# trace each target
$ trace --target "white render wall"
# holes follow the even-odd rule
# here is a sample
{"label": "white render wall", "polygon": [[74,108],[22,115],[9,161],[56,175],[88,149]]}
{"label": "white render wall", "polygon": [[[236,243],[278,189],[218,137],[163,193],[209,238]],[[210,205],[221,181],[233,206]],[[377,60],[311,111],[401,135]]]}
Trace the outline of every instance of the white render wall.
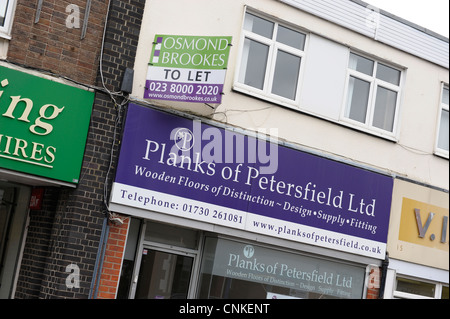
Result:
{"label": "white render wall", "polygon": [[[136,59],[132,97],[138,101],[143,101],[145,79],[155,34],[214,36],[233,36],[233,44],[230,54],[222,103],[214,110],[206,105],[153,100],[148,101],[155,105],[182,110],[212,119],[228,125],[250,130],[257,128],[277,128],[279,138],[304,148],[382,171],[449,190],[449,160],[433,155],[436,138],[442,83],[449,83],[448,69],[389,46],[370,38],[275,0],[198,0],[194,1],[180,0],[153,0],[147,2],[144,14]],[[314,114],[311,99],[315,94],[324,100],[318,102],[325,109],[342,105],[342,101],[336,101],[340,90],[334,88],[336,99],[329,99],[329,107],[323,97],[327,86],[336,82],[324,72],[317,77],[317,82],[322,76],[327,85],[308,87],[308,99],[302,99],[300,107],[303,112],[264,101],[232,90],[238,60],[242,24],[245,5],[303,29],[305,33],[311,33],[321,41],[331,41],[329,46],[347,47],[404,69],[398,128],[394,141],[362,132],[341,124],[332,117]],[[306,47],[302,68],[308,57],[308,47]],[[336,83],[338,87],[344,83]]]}

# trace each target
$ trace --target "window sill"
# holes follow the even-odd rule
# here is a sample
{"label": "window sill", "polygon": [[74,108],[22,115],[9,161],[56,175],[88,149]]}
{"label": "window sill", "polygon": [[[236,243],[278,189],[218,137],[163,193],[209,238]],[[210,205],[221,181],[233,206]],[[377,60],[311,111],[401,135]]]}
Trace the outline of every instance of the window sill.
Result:
{"label": "window sill", "polygon": [[328,117],[323,116],[304,109],[295,102],[284,101],[284,99],[280,98],[271,97],[261,93],[257,92],[250,87],[248,87],[239,83],[235,83],[233,86],[233,91],[239,92],[249,96],[251,96],[266,102],[271,103],[288,108],[294,111],[302,113],[345,127],[376,137],[396,143],[398,142],[398,138],[396,137],[394,133],[385,133],[381,131],[368,129],[369,128],[345,121],[345,120]]}
{"label": "window sill", "polygon": [[437,150],[434,151],[434,155],[435,155],[444,159],[450,160],[449,159],[449,151]]}
{"label": "window sill", "polygon": [[391,133],[380,129],[371,129],[366,126],[356,124],[345,119],[340,119],[338,122],[339,124],[368,134],[377,137],[397,143],[398,139],[395,135],[395,133]]}
{"label": "window sill", "polygon": [[0,39],[11,40],[11,36],[9,34],[5,33],[4,34],[1,30],[0,32]]}
{"label": "window sill", "polygon": [[289,108],[297,111],[301,111],[298,105],[298,102],[287,99],[280,97],[275,96],[277,95],[267,95],[256,90],[249,86],[243,85],[239,83],[235,83],[232,88],[234,91],[242,93],[246,95],[251,96],[264,101]]}

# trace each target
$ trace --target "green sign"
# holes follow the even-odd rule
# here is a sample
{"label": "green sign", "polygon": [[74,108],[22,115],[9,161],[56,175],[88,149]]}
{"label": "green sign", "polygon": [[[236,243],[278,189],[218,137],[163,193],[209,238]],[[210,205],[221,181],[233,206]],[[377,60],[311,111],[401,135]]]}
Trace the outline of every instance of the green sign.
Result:
{"label": "green sign", "polygon": [[0,168],[4,168],[71,183],[78,183],[94,97],[94,93],[8,68],[0,66]]}
{"label": "green sign", "polygon": [[172,35],[161,35],[156,35],[150,64],[154,66],[180,68],[203,69],[226,69],[227,65],[231,40],[231,36],[194,36]]}

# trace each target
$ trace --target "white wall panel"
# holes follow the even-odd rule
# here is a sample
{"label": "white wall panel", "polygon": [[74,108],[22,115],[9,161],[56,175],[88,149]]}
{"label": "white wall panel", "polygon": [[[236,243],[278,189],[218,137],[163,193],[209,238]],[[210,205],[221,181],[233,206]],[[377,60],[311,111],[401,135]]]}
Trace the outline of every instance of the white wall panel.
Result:
{"label": "white wall panel", "polygon": [[313,114],[332,119],[338,121],[343,98],[345,84],[349,50],[344,46],[318,36],[311,34],[309,40],[307,55],[305,61],[301,92],[300,108]]}

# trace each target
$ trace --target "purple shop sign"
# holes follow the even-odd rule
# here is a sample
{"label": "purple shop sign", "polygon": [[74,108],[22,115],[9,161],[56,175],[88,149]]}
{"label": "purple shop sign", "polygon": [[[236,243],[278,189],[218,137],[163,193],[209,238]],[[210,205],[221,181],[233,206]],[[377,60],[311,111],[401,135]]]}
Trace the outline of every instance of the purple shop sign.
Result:
{"label": "purple shop sign", "polygon": [[129,104],[111,201],[113,205],[128,206],[141,209],[140,211],[152,211],[257,233],[376,258],[384,259],[387,239],[393,182],[391,177],[313,155],[261,139],[138,105]]}

